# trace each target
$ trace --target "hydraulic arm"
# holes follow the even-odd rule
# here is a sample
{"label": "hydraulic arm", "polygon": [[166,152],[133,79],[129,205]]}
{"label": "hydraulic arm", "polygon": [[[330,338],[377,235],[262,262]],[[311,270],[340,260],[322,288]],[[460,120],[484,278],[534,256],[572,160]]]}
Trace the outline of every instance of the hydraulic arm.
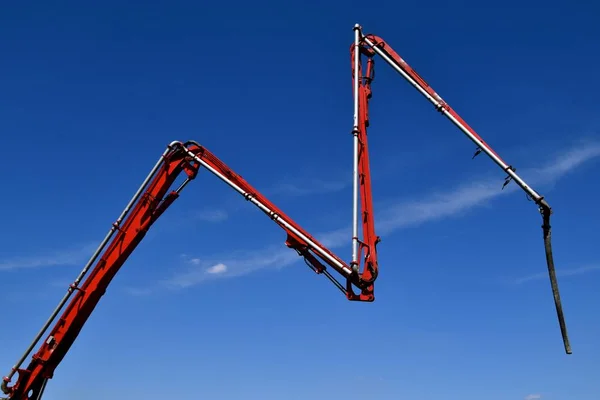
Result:
{"label": "hydraulic arm", "polygon": [[[179,196],[188,183],[194,179],[201,168],[208,170],[261,210],[287,233],[285,244],[299,254],[313,271],[326,277],[351,301],[374,301],[374,283],[378,276],[377,245],[380,239],[375,233],[368,151],[367,130],[369,125],[368,104],[371,97],[371,85],[374,75],[374,56],[378,55],[411,84],[477,145],[477,154],[484,151],[508,176],[504,185],[514,180],[538,206],[543,218],[543,233],[549,274],[566,353],[571,354],[555,273],[550,240],[550,216],[552,211],[545,199],[530,187],[490,147],[392,48],[377,36],[363,34],[360,25],[354,27],[355,39],[351,51],[354,102],[353,151],[352,257],[348,264],[313,237],[207,149],[193,141],[170,143],[75,280],[25,352],[1,383],[0,387],[8,400],[41,400],[48,381],[72,345],[116,274],[145,236],[152,225]],[[24,369],[22,365],[52,325],[50,330]],[[364,72],[361,56],[368,58]],[[175,181],[182,176],[184,181],[177,186]],[[359,227],[362,227],[362,240],[359,239]],[[10,385],[15,373],[18,378]],[[332,272],[342,277],[339,281]]]}
{"label": "hydraulic arm", "polygon": [[[361,261],[355,257],[350,265],[331,252],[214,155],[195,141],[183,142],[173,142],[167,148],[107,234],[81,272],[21,358],[3,380],[1,387],[9,400],[40,400],[48,380],[52,378],[55,370],[66,354],[117,272],[144,237],[152,225],[177,198],[190,181],[194,179],[201,168],[208,170],[261,210],[287,233],[286,245],[302,256],[313,271],[326,277],[352,301],[374,301],[374,283],[378,270],[372,212],[369,180],[364,180],[359,184],[363,189],[364,216],[368,213],[362,228],[371,235],[361,245],[365,254]],[[25,368],[20,367],[64,307],[64,311]],[[345,283],[338,281],[328,268],[345,278]],[[176,180],[183,172],[185,179],[175,190]],[[8,385],[15,374],[19,376],[13,386]],[[358,175],[364,176],[369,174],[367,169]],[[360,164],[364,168],[366,164],[363,158]]]}
{"label": "hydraulic arm", "polygon": [[[543,219],[542,228],[548,271],[557,315],[561,331],[565,351],[568,355],[572,353],[561,303],[552,252],[550,217],[552,213],[551,208],[544,198],[527,184],[515,171],[513,167],[505,162],[433,89],[406,61],[381,38],[372,34],[364,34],[360,25],[356,24],[354,28],[355,39],[350,49],[355,91],[360,94],[355,100],[355,113],[361,116],[363,126],[368,126],[368,101],[371,96],[371,84],[374,77],[374,58],[377,54],[390,66],[403,77],[427,99],[433,104],[436,110],[444,115],[470,139],[476,146],[476,151],[474,157],[482,152],[488,155],[507,175],[502,188],[512,181],[524,190],[528,198],[533,200],[538,207]],[[365,55],[367,61],[366,70],[363,75],[363,69],[361,56]]]}

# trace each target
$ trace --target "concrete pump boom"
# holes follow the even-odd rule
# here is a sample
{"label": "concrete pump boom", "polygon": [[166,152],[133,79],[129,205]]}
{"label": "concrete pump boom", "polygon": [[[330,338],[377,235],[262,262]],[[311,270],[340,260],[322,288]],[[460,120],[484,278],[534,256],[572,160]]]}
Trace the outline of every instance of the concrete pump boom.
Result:
{"label": "concrete pump boom", "polygon": [[[543,220],[542,226],[547,265],[556,311],[561,331],[565,351],[568,355],[572,353],[563,312],[555,270],[552,251],[550,217],[552,213],[551,208],[544,198],[527,184],[520,176],[516,174],[515,169],[504,161],[433,89],[414,69],[410,67],[402,57],[387,43],[381,38],[372,34],[364,34],[360,25],[356,24],[354,28],[355,40],[350,49],[355,91],[359,91],[359,96],[355,98],[355,114],[364,115],[368,127],[368,101],[371,96],[371,85],[374,75],[374,60],[375,54],[379,56],[434,105],[435,109],[444,115],[470,139],[477,147],[475,155],[485,152],[507,175],[502,189],[512,180],[524,190],[527,196],[537,204]],[[367,57],[366,73],[362,75],[362,65],[361,54]]]}
{"label": "concrete pump boom", "polygon": [[[372,243],[363,241],[366,251],[361,272],[359,262],[351,266],[329,250],[207,149],[193,141],[171,143],[162,155],[74,282],[70,285],[65,295],[23,355],[4,379],[0,387],[9,400],[41,400],[48,380],[52,378],[55,370],[68,351],[119,269],[143,239],[151,226],[176,199],[191,180],[195,179],[200,167],[208,170],[261,210],[287,233],[286,245],[302,256],[313,271],[326,277],[352,301],[374,302],[374,284],[378,270],[374,228],[368,224],[373,218],[368,218],[364,224],[364,230],[373,234]],[[25,369],[20,367],[72,296],[71,300]],[[188,176],[175,190],[170,190],[182,172]],[[372,213],[370,190],[363,182],[364,191],[367,195],[368,211]],[[345,286],[329,272],[328,266],[345,279]],[[8,385],[16,372],[19,377],[13,386]],[[84,280],[90,270],[89,276]]]}
{"label": "concrete pump boom", "polygon": [[[145,236],[152,225],[177,198],[190,181],[195,179],[200,167],[208,170],[257,207],[285,231],[287,235],[286,245],[297,252],[314,272],[325,275],[350,301],[374,302],[374,283],[378,275],[377,246],[379,239],[375,232],[367,136],[367,129],[369,125],[368,104],[371,97],[371,85],[374,75],[374,56],[378,55],[411,84],[477,145],[477,153],[484,152],[508,175],[504,185],[514,180],[538,206],[543,218],[543,232],[548,268],[556,309],[567,354],[571,352],[558,289],[550,240],[550,216],[552,211],[545,199],[524,182],[458,114],[381,38],[370,34],[364,35],[358,23],[354,28],[355,39],[350,49],[351,54],[354,102],[353,152],[352,257],[348,264],[313,237],[207,149],[193,141],[171,143],[164,152],[75,280],[25,352],[2,381],[0,387],[9,400],[41,400],[48,381],[72,345],[116,274]],[[62,314],[32,357],[28,366],[22,369],[22,365],[64,307]],[[171,189],[182,172],[186,179],[175,190]],[[328,268],[332,269],[345,280],[345,285],[337,280]],[[361,56],[367,56],[367,64],[364,76]],[[362,240],[359,239],[359,221],[362,221]],[[16,373],[18,377],[14,385],[8,385]]]}

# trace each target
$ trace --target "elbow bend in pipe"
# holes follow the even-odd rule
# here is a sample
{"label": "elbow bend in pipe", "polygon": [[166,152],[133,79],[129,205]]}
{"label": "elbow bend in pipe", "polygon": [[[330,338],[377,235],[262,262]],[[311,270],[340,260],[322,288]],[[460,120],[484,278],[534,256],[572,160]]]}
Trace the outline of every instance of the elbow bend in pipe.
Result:
{"label": "elbow bend in pipe", "polygon": [[4,394],[8,394],[7,395],[11,393],[11,388],[7,386],[9,381],[5,378],[1,381],[3,382],[0,384],[0,388]]}

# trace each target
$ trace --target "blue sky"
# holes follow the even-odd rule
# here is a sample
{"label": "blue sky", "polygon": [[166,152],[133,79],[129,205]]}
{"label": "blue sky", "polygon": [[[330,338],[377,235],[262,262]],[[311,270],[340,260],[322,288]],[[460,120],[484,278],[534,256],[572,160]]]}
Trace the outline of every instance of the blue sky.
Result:
{"label": "blue sky", "polygon": [[491,6],[479,2],[367,3],[349,2],[215,2],[205,5],[189,1],[85,3],[6,2],[0,15],[0,87],[0,145],[4,151],[0,288],[4,309],[0,366],[9,371],[163,150],[170,141],[194,139],[205,145],[308,230],[324,240],[346,261],[351,254],[349,227],[351,216],[352,97],[349,52],[354,22],[387,40],[554,208],[553,239],[560,286],[574,354],[564,355],[546,271],[538,212],[513,183],[501,192],[504,175],[484,154],[471,161],[474,145],[379,59],[372,89],[370,143],[381,271],[374,304],[349,303],[325,278],[314,275],[284,244],[285,232],[217,179],[204,171],[162,218],[119,273],[49,385],[45,400],[171,397],[182,399],[387,399],[536,400],[588,399],[600,397],[600,347],[599,296],[600,260],[595,250],[600,219],[594,209],[600,165],[600,121],[597,115],[598,11],[590,2],[503,2]]}

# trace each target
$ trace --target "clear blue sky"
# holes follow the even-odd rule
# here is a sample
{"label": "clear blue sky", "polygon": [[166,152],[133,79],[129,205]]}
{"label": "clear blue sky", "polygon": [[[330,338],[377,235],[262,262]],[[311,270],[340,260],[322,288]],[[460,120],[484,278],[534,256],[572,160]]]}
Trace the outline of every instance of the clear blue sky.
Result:
{"label": "clear blue sky", "polygon": [[[484,154],[471,161],[474,146],[406,82],[378,59],[371,113],[370,140],[381,270],[374,304],[349,303],[325,278],[314,275],[284,244],[285,233],[217,179],[204,171],[162,218],[119,273],[49,385],[45,400],[153,398],[232,400],[326,399],[417,400],[562,400],[599,398],[600,386],[599,256],[596,252],[600,219],[595,211],[600,188],[600,121],[598,117],[599,9],[590,2],[545,1],[384,3],[352,2],[164,2],[31,2],[5,2],[0,13],[0,145],[3,150],[0,267],[0,291],[4,309],[0,359],[1,374],[8,372],[170,140],[194,139],[205,145],[319,238],[349,226],[351,215],[352,98],[349,53],[354,22],[387,40],[524,178],[545,195],[555,210],[553,223],[555,258],[574,354],[565,356],[546,274],[539,213],[514,184],[501,192],[504,175]],[[350,260],[350,235],[331,242],[333,251]]]}

